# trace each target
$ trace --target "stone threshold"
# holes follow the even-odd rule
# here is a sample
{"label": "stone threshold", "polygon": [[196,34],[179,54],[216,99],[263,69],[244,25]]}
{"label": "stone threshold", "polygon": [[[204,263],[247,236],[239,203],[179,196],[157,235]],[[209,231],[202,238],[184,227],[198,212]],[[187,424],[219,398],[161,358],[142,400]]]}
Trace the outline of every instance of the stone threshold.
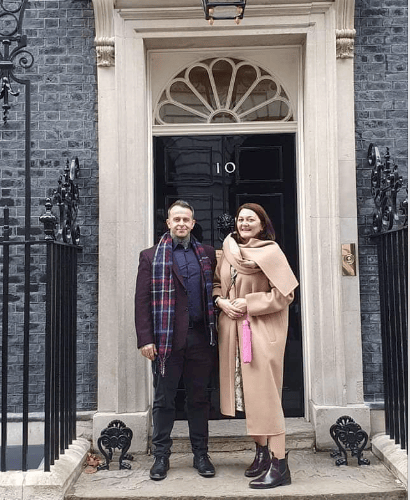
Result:
{"label": "stone threshold", "polygon": [[[254,450],[254,442],[252,438],[247,435],[246,422],[244,419],[209,420],[209,452],[228,451],[235,451]],[[313,449],[315,442],[315,434],[312,424],[302,417],[300,418],[286,418],[286,437],[287,449]],[[172,451],[179,453],[189,453],[191,448],[189,438],[187,421],[175,421],[172,434],[173,444]]]}

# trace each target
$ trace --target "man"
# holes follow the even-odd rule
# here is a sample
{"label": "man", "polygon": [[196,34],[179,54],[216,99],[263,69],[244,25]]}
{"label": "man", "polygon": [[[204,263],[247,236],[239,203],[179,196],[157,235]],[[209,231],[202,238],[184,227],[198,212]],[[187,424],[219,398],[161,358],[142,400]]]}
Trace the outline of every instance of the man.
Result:
{"label": "man", "polygon": [[136,285],[135,304],[135,322],[139,349],[142,355],[152,361],[154,390],[153,413],[153,434],[152,439],[155,460],[150,472],[151,480],[163,480],[167,475],[172,442],[170,437],[175,418],[175,397],[181,375],[185,384],[188,422],[191,445],[194,457],[193,465],[201,476],[214,477],[215,469],[208,456],[208,421],[210,404],[206,392],[215,358],[214,320],[212,294],[213,273],[216,265],[215,250],[209,246],[200,244],[191,233],[195,225],[194,210],[186,201],[178,200],[169,208],[167,222],[168,230],[157,245],[141,252]]}

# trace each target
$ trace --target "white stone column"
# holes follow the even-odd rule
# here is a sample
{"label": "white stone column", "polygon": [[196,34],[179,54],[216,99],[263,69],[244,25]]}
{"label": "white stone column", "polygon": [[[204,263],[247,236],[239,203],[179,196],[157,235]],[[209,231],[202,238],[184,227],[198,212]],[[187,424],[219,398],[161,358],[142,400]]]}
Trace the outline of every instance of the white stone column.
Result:
{"label": "white stone column", "polygon": [[354,243],[356,251],[356,276],[342,276],[342,328],[345,333],[344,340],[346,356],[346,370],[349,375],[346,388],[346,396],[348,404],[363,403],[362,348],[360,314],[360,294],[357,255],[358,238],[357,219],[357,198],[351,194],[356,192],[355,130],[354,115],[354,89],[353,58],[337,58],[337,67],[338,123],[338,148],[339,182],[340,226],[341,243]]}
{"label": "white stone column", "polygon": [[146,452],[150,417],[148,398],[150,381],[147,361],[137,352],[134,322],[134,293],[139,251],[150,243],[151,228],[147,222],[147,215],[152,209],[147,167],[147,111],[145,65],[145,50],[141,40],[136,40],[132,33],[126,33],[126,24],[118,17],[114,17],[111,39],[115,48],[115,67],[113,57],[104,59],[105,63],[98,66],[99,200],[99,305],[98,338],[98,410],[94,417],[93,438],[95,446],[102,430],[112,419],[122,420],[134,433],[130,452]]}
{"label": "white stone column", "polygon": [[305,292],[305,301],[308,305],[308,345],[307,358],[310,381],[309,410],[316,433],[316,444],[318,448],[326,448],[334,445],[329,433],[330,426],[342,415],[350,415],[370,434],[370,412],[363,402],[359,286],[358,277],[342,276],[342,243],[357,243],[354,123],[353,69],[351,64],[345,64],[336,58],[335,12],[332,8],[324,16],[317,16],[315,26],[308,32],[306,45],[305,112],[305,141],[306,163],[311,171],[305,173],[305,181],[309,179],[307,210],[310,233],[308,254],[306,265],[311,261],[311,270]]}

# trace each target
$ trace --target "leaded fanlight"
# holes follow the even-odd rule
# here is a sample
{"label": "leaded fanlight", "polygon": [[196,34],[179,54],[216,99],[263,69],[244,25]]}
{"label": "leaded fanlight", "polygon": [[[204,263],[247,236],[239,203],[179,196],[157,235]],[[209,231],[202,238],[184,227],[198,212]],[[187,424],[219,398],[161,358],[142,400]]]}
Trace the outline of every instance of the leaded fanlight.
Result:
{"label": "leaded fanlight", "polygon": [[245,61],[226,57],[208,59],[195,63],[182,71],[168,83],[161,96],[155,110],[155,125],[198,123],[225,123],[287,121],[293,121],[293,112],[289,97],[277,79],[255,64]]}

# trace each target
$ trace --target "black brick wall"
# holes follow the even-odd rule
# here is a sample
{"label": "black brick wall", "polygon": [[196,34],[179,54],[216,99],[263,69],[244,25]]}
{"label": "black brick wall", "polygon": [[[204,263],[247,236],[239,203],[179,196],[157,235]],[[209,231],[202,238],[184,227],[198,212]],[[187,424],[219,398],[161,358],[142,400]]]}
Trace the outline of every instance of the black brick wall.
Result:
{"label": "black brick wall", "polygon": [[[34,57],[34,65],[26,74],[32,83],[32,176],[33,204],[32,214],[33,234],[37,239],[41,231],[37,217],[43,213],[44,200],[54,190],[67,158],[78,156],[81,168],[79,183],[81,200],[80,217],[83,251],[79,260],[78,383],[78,410],[96,409],[97,396],[97,274],[98,232],[98,175],[96,125],[96,60],[93,46],[94,24],[91,0],[31,0],[26,13],[23,32],[28,35],[28,48]],[[359,250],[365,399],[370,402],[382,400],[383,394],[376,247],[369,239],[373,206],[370,191],[370,172],[365,158],[370,141],[376,143],[382,151],[387,145],[404,175],[407,171],[407,2],[403,0],[356,0],[355,83]],[[24,89],[19,88],[22,92],[18,99],[11,98],[10,123],[5,127],[0,123],[0,173],[1,191],[0,206],[10,205],[13,235],[22,234],[24,211]],[[33,330],[33,346],[31,350],[31,373],[41,382],[43,357],[44,288],[40,280],[44,269],[41,255],[34,255],[32,264],[34,272],[31,318]],[[22,344],[18,325],[22,316],[21,293],[21,278],[14,276],[11,291],[11,316],[15,321],[10,341],[11,365],[9,373],[12,388],[10,411],[20,412],[21,376],[21,358],[18,347]],[[33,384],[30,412],[41,409],[41,384]],[[21,260],[15,255],[13,269],[21,268]]]}
{"label": "black brick wall", "polygon": [[407,178],[408,154],[408,100],[407,43],[408,39],[407,26],[407,0],[356,0],[355,28],[357,33],[355,44],[355,87],[357,178],[359,237],[360,289],[361,297],[364,376],[364,390],[366,402],[377,402],[383,399],[383,380],[378,287],[378,274],[376,244],[367,238],[371,231],[372,218],[374,202],[371,196],[370,181],[370,169],[366,159],[367,151],[370,143],[376,144],[383,155],[387,146],[398,165],[400,174]]}
{"label": "black brick wall", "polygon": [[[32,188],[32,234],[36,239],[41,238],[42,231],[38,218],[44,211],[45,198],[51,195],[68,159],[78,156],[81,170],[78,181],[80,192],[79,222],[81,227],[83,252],[79,255],[78,306],[78,410],[96,409],[97,400],[97,276],[98,238],[98,201],[96,57],[94,47],[94,15],[91,0],[52,0],[38,1],[30,0],[25,15],[22,32],[28,36],[27,49],[34,55],[34,65],[27,71],[18,70],[19,78],[28,78],[31,82],[31,97],[32,127],[31,138],[32,160],[31,164]],[[11,108],[8,125],[0,124],[0,172],[1,192],[0,207],[9,205],[13,239],[22,234],[24,226],[24,86],[13,83],[21,92],[19,97],[10,99]],[[44,256],[35,253],[31,262],[33,273],[32,282],[30,372],[33,376],[29,411],[41,411],[44,353]],[[21,271],[22,256],[15,255],[13,259],[10,317],[10,371],[10,412],[21,412],[21,370],[22,274],[17,272],[18,267]],[[0,226],[4,222],[0,210]]]}

